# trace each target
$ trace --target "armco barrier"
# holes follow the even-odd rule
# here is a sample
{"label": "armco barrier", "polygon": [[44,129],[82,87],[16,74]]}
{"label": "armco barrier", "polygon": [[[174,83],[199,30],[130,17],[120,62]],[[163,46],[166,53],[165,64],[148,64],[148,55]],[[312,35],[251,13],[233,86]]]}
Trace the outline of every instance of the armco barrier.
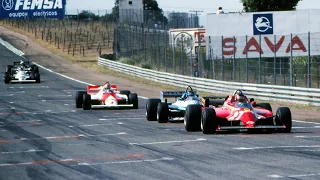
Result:
{"label": "armco barrier", "polygon": [[220,81],[209,79],[186,76],[146,69],[114,61],[101,58],[98,58],[98,64],[101,66],[105,66],[116,71],[120,72],[165,84],[172,85],[185,88],[186,86],[190,85],[200,91],[214,93],[224,93],[229,94],[235,90],[240,89],[244,91],[246,95],[263,100],[271,100],[276,101],[289,102],[309,105],[320,106],[320,89],[306,88],[284,86],[266,85],[260,84],[240,83],[234,82]]}

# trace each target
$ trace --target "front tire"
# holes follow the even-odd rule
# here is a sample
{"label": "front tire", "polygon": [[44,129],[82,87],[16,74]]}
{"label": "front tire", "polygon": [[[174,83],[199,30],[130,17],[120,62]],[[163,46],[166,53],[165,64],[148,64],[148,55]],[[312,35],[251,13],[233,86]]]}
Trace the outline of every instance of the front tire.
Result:
{"label": "front tire", "polygon": [[158,102],[157,111],[157,121],[160,123],[167,123],[168,121],[168,117],[169,111],[168,104],[164,102],[160,102],[159,104]]}
{"label": "front tire", "polygon": [[76,93],[75,100],[76,104],[76,108],[82,108],[83,102],[83,95],[88,93],[85,91],[79,91],[77,92]]}
{"label": "front tire", "polygon": [[160,104],[161,100],[159,99],[148,99],[146,105],[146,117],[148,121],[156,121],[157,119],[157,107],[159,102]]}
{"label": "front tire", "polygon": [[276,125],[284,125],[286,128],[281,131],[285,133],[290,133],[292,128],[292,118],[290,109],[287,107],[279,107],[277,110],[275,120]]}
{"label": "front tire", "polygon": [[186,131],[190,132],[195,131],[200,131],[201,129],[201,110],[202,106],[200,105],[188,105],[186,109],[184,120],[184,123]]}
{"label": "front tire", "polygon": [[203,112],[202,111],[201,125],[201,129],[204,135],[205,134],[211,134],[215,133],[218,126],[218,124],[216,120],[216,113],[214,109],[212,108],[205,108]]}
{"label": "front tire", "polygon": [[9,72],[5,72],[4,78],[4,82],[5,84],[9,84],[10,80],[10,73]]}

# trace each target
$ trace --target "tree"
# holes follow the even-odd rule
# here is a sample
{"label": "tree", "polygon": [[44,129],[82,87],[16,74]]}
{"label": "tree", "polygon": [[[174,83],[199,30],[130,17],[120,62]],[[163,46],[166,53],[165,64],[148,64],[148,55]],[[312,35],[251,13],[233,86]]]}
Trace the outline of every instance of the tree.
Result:
{"label": "tree", "polygon": [[115,0],[114,7],[112,9],[112,14],[114,18],[118,18],[119,16],[119,0]]}
{"label": "tree", "polygon": [[295,10],[296,7],[299,1],[302,1],[300,0],[242,0],[239,2],[246,3],[247,7],[253,12],[270,11],[284,11]]}
{"label": "tree", "polygon": [[89,11],[84,11],[86,10],[82,11],[78,14],[78,18],[81,20],[82,19],[91,20],[95,20],[99,19],[99,17],[93,13]]}
{"label": "tree", "polygon": [[[157,22],[157,21],[164,22],[164,24],[167,24],[168,20],[167,19],[163,14],[163,11],[159,6],[156,0],[143,0],[143,6],[146,19],[152,19],[152,21]],[[112,9],[112,14],[114,18],[119,18],[119,0],[115,0],[114,6]]]}

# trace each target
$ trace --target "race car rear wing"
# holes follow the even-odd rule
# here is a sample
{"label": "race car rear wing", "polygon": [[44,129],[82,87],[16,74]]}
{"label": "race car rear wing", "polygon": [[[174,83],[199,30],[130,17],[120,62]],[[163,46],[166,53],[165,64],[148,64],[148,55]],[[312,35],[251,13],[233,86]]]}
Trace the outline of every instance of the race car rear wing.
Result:
{"label": "race car rear wing", "polygon": [[[18,62],[13,62],[14,65],[20,65],[20,62],[16,61]],[[31,62],[25,61],[24,60],[24,64],[29,65],[30,63]]]}
{"label": "race car rear wing", "polygon": [[97,93],[101,90],[101,86],[95,85],[88,85],[87,88],[87,93]]}
{"label": "race car rear wing", "polygon": [[161,91],[160,94],[160,98],[162,102],[165,98],[176,98],[181,96],[186,92],[184,91]]}
{"label": "race car rear wing", "polygon": [[210,105],[215,106],[219,106],[224,104],[225,98],[226,97],[219,96],[221,97],[217,96],[204,96],[206,97],[201,97],[201,101],[204,106],[207,107]]}

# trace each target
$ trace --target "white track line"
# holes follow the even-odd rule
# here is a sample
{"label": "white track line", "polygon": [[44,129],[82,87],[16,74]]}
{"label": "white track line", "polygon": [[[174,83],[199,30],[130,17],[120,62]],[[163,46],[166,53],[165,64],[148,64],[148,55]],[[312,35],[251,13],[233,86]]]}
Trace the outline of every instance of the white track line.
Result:
{"label": "white track line", "polygon": [[[88,124],[84,125],[72,126],[68,126],[69,128],[80,127],[88,127],[103,126],[111,126],[115,124],[107,123],[109,124]],[[116,123],[119,125],[124,124],[121,122]]]}
{"label": "white track line", "polygon": [[74,166],[91,166],[98,165],[115,164],[119,164],[136,163],[150,162],[165,161],[170,161],[174,160],[174,158],[164,157],[163,158],[155,159],[138,160],[134,160],[122,161],[114,161],[110,162],[94,163],[79,163],[76,165],[71,165]]}
{"label": "white track line", "polygon": [[5,152],[1,152],[1,154],[12,154],[25,153],[29,153],[42,152],[46,150],[42,150],[30,149],[31,150],[23,151],[19,151]]}
{"label": "white track line", "polygon": [[98,120],[101,121],[107,121],[120,120],[129,120],[142,119],[142,117],[140,118],[129,118],[125,117],[127,118],[102,118]]}
{"label": "white track line", "polygon": [[258,147],[240,147],[234,148],[232,149],[239,150],[252,150],[267,149],[274,149],[289,148],[319,148],[320,146],[320,145],[307,145],[303,146],[274,146]]}
{"label": "white track line", "polygon": [[320,136],[293,136],[296,138],[320,138]]}
{"label": "white track line", "polygon": [[158,142],[142,143],[128,143],[131,145],[148,145],[163,144],[177,143],[192,142],[206,141],[208,139],[201,138],[197,138],[199,139],[192,140],[188,140],[172,141],[168,141]]}
{"label": "white track line", "polygon": [[309,124],[313,124],[320,125],[320,123],[307,121],[293,120],[292,119],[293,122],[304,123]]}
{"label": "white track line", "polygon": [[316,173],[314,174],[305,174],[295,175],[283,176],[274,174],[272,175],[268,175],[268,178],[298,178],[307,177],[316,176],[320,176],[320,173]]}

